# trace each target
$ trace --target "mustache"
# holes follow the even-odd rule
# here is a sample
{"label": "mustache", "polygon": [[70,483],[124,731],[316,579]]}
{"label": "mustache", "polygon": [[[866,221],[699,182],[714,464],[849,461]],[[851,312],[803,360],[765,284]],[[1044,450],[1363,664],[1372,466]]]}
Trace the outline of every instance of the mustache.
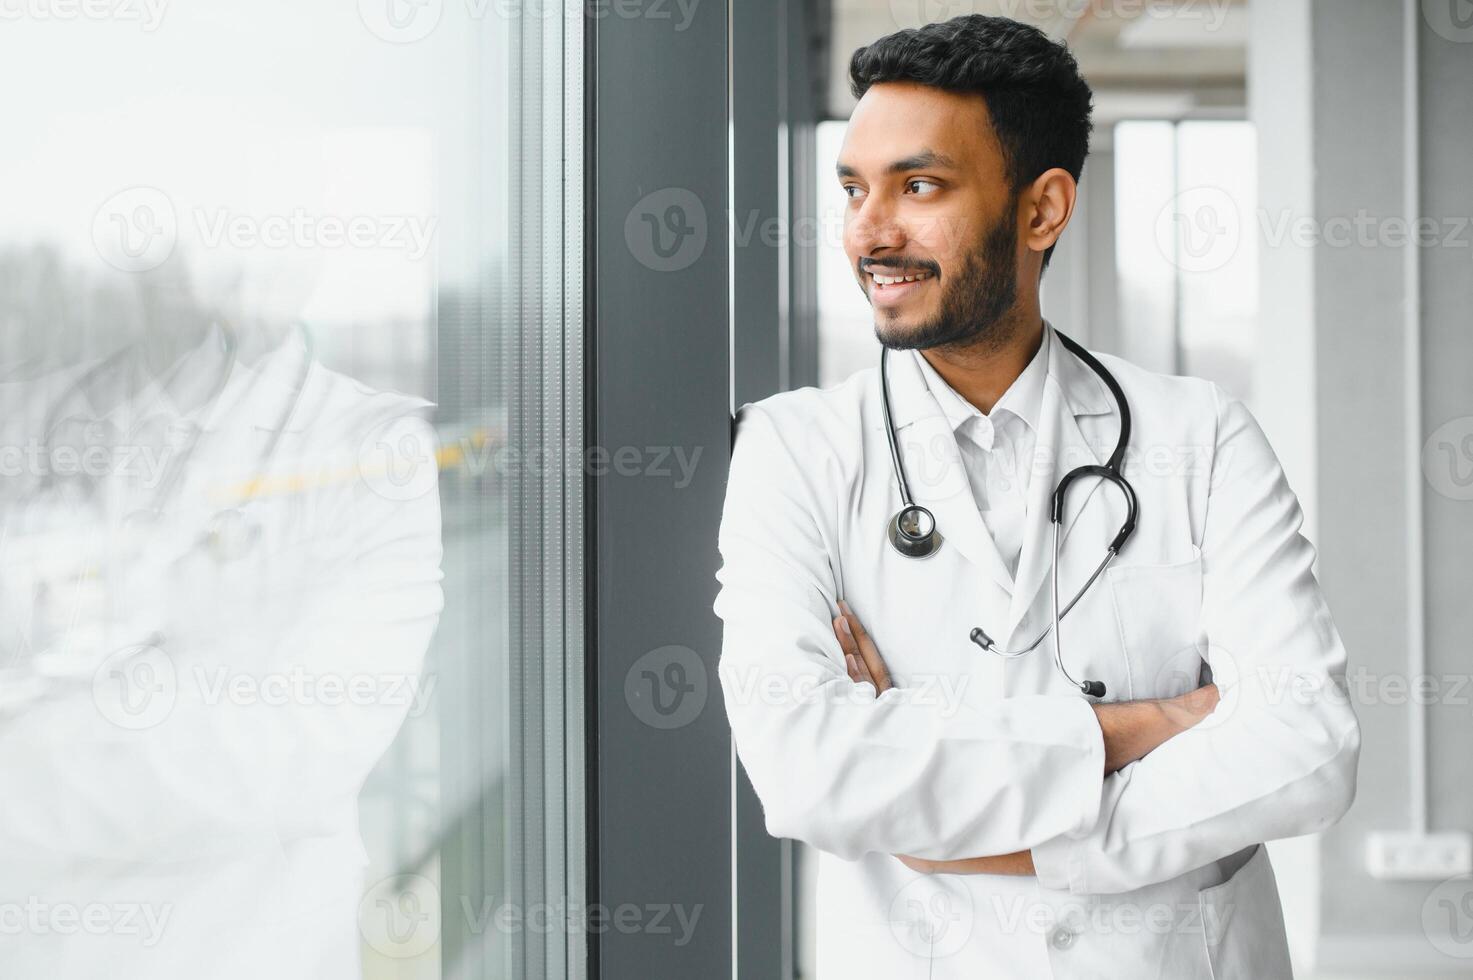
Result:
{"label": "mustache", "polygon": [[938,278],[940,274],[939,266],[935,262],[923,260],[907,260],[903,258],[872,259],[864,258],[859,259],[858,267],[861,274],[868,274],[879,269],[884,275],[884,270],[892,270],[896,272],[902,272],[925,271]]}

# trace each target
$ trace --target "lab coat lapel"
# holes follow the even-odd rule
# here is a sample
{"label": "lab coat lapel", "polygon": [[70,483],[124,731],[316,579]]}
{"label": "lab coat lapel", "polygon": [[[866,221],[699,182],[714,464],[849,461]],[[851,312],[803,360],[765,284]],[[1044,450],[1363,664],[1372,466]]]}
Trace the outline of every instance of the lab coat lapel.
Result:
{"label": "lab coat lapel", "polygon": [[943,547],[953,547],[1010,593],[1015,585],[979,512],[951,425],[928,387],[912,352],[892,352],[888,361],[898,445],[911,491],[917,503],[931,510],[943,539]]}
{"label": "lab coat lapel", "polygon": [[[1101,464],[1108,454],[1099,443],[1100,429],[1110,427],[1114,406],[1107,391],[1094,373],[1055,340],[1052,346],[1040,413],[1040,430],[1036,436],[1035,467],[1030,476],[1027,514],[1019,564],[1018,585],[1011,598],[1008,627],[1009,635],[1022,623],[1049,573],[1053,552],[1053,537],[1050,513],[1054,490],[1065,473],[1079,466]],[[1072,486],[1066,500],[1060,536],[1060,554],[1068,556],[1068,537],[1083,513],[1091,515],[1084,523],[1094,529],[1085,538],[1097,538],[1101,557],[1111,535],[1105,529],[1111,516],[1101,505],[1088,506],[1102,481],[1097,478],[1083,477]],[[1067,573],[1072,563],[1061,560],[1060,599],[1065,603],[1078,586]],[[1081,423],[1088,427],[1094,438],[1088,437]],[[1092,567],[1098,556],[1089,559]]]}

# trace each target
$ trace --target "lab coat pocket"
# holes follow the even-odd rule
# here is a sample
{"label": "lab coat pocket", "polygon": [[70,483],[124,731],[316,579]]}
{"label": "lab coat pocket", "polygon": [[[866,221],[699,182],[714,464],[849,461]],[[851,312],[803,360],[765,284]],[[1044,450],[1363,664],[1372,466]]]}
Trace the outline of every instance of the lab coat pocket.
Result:
{"label": "lab coat pocket", "polygon": [[1143,565],[1111,565],[1107,573],[1124,660],[1126,682],[1122,694],[1125,699],[1172,697],[1201,686],[1203,661],[1199,642],[1201,631],[1202,560],[1200,550],[1193,546],[1191,558],[1176,563]]}
{"label": "lab coat pocket", "polygon": [[1204,941],[1214,980],[1293,980],[1280,898],[1265,844],[1258,844],[1251,858],[1222,884],[1202,890],[1198,894]]}

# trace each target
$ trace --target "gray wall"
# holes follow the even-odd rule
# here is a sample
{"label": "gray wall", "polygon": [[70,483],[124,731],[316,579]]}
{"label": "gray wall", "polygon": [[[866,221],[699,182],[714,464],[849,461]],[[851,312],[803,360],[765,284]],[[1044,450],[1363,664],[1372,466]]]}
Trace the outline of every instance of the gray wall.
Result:
{"label": "gray wall", "polygon": [[701,453],[689,483],[651,478],[639,468],[613,466],[590,480],[593,591],[589,598],[593,715],[590,721],[590,824],[597,837],[589,871],[590,901],[609,909],[654,905],[699,916],[689,942],[676,946],[670,933],[610,926],[592,935],[591,975],[601,980],[727,976],[732,962],[731,754],[729,729],[713,692],[721,629],[712,609],[719,561],[716,542],[729,455],[727,5],[697,4],[684,24],[676,17],[606,16],[588,19],[591,98],[588,156],[592,168],[589,303],[590,444],[613,454],[635,450]]}
{"label": "gray wall", "polygon": [[[802,0],[744,0],[731,8],[733,250],[732,255],[732,407],[787,389],[817,383],[816,250],[817,246],[814,129],[818,117],[813,70],[822,63],[811,50],[819,12]],[[784,980],[799,972],[795,911],[795,846],[768,836],[761,804],[736,759],[734,813],[736,911],[736,980]]]}

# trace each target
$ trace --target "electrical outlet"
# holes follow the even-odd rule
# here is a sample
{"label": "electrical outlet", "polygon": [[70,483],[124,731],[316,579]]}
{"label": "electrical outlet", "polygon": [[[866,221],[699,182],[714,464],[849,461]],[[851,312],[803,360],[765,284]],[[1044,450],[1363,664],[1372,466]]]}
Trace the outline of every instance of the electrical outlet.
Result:
{"label": "electrical outlet", "polygon": [[1369,835],[1367,845],[1367,869],[1372,876],[1383,879],[1420,880],[1438,880],[1473,875],[1473,835],[1463,832],[1420,833],[1416,832],[1377,832]]}

